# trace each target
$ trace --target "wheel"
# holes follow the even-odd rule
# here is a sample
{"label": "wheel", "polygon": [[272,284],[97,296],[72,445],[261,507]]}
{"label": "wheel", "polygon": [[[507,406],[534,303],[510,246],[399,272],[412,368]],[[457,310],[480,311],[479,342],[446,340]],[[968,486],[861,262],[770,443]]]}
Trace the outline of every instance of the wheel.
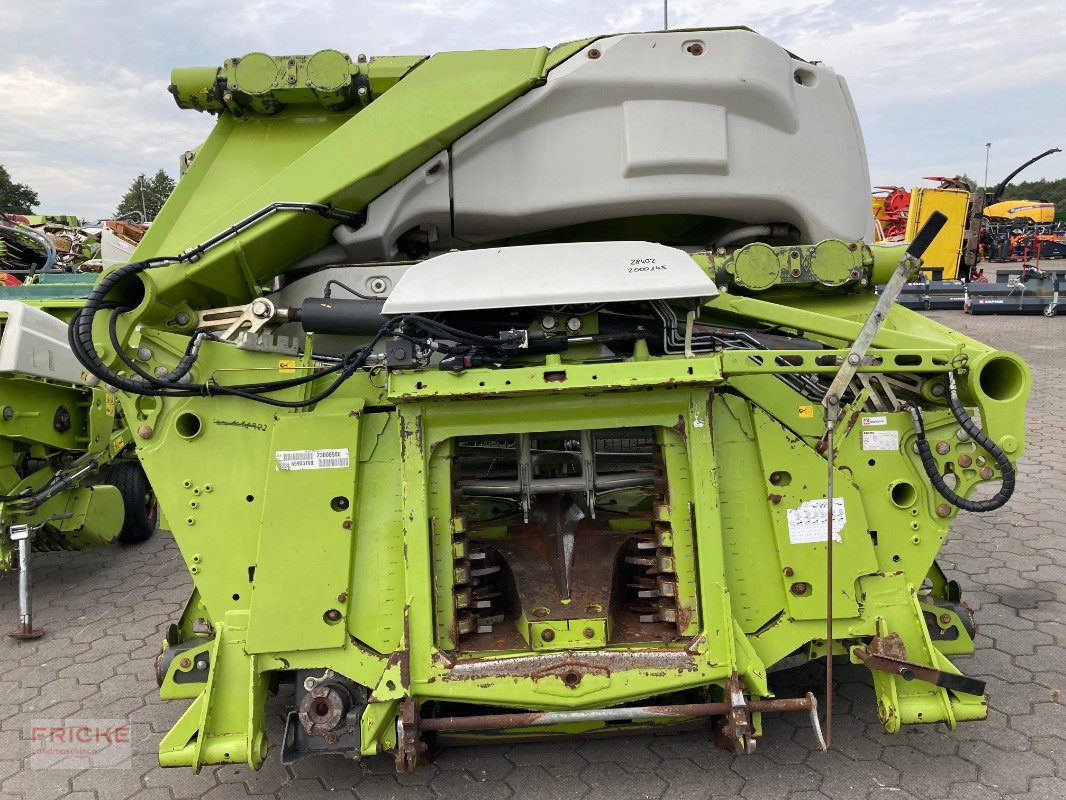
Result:
{"label": "wheel", "polygon": [[154,493],[140,464],[129,460],[121,460],[110,464],[105,475],[105,481],[115,486],[122,495],[124,507],[124,518],[122,527],[117,539],[124,544],[136,544],[148,540],[153,534],[156,528],[158,519],[158,505]]}

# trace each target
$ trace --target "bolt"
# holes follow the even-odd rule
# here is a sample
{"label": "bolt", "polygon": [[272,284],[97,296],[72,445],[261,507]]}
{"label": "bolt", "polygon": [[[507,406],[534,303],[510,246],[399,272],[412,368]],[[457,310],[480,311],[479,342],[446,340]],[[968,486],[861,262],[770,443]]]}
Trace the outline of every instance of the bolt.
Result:
{"label": "bolt", "polygon": [[180,660],[179,664],[182,669],[186,669],[190,668],[192,663],[190,659],[186,657]]}
{"label": "bolt", "polygon": [[946,386],[942,383],[939,382],[932,385],[930,389],[930,393],[935,397],[942,397],[946,395]]}
{"label": "bolt", "polygon": [[786,566],[783,570],[783,574],[787,577],[792,577],[794,574],[794,570],[791,566]]}
{"label": "bolt", "polygon": [[311,691],[315,687],[316,683],[315,679],[312,677],[307,677],[303,683],[305,690]]}
{"label": "bolt", "polygon": [[348,598],[348,594],[345,592],[343,592],[338,595],[337,600],[341,603],[345,603]]}
{"label": "bolt", "polygon": [[5,421],[9,421],[14,418],[15,414],[14,409],[10,406],[5,406],[3,409],[3,418]]}
{"label": "bolt", "polygon": [[767,496],[771,504],[775,505],[780,504],[781,500],[782,500],[782,496],[778,494],[771,494]]}
{"label": "bolt", "polygon": [[586,627],[583,631],[583,636],[587,639],[592,639],[595,637],[595,633],[594,629],[590,627]]}
{"label": "bolt", "polygon": [[949,443],[945,441],[938,441],[935,447],[936,451],[939,455],[945,455],[949,453],[951,448]]}
{"label": "bolt", "polygon": [[164,377],[168,373],[168,369],[164,366],[161,365],[155,368],[154,373],[157,377]]}
{"label": "bolt", "polygon": [[287,78],[287,82],[291,85],[295,85],[297,81],[296,77],[295,75],[291,75]]}
{"label": "bolt", "polygon": [[541,639],[546,642],[550,642],[554,640],[555,636],[555,631],[549,628],[545,628],[541,633]]}
{"label": "bolt", "polygon": [[342,615],[340,611],[336,609],[330,609],[325,612],[325,619],[331,622],[336,622],[340,620]]}
{"label": "bolt", "polygon": [[791,585],[790,590],[792,594],[798,596],[806,594],[809,588],[807,582],[796,582]]}
{"label": "bolt", "polygon": [[265,318],[270,312],[270,307],[266,300],[258,299],[251,304],[251,313],[258,318]]}
{"label": "bolt", "polygon": [[770,483],[774,485],[779,485],[783,477],[781,473],[777,471],[772,472],[769,478]]}
{"label": "bolt", "polygon": [[861,359],[858,354],[853,353],[848,356],[848,363],[852,365],[858,365]]}
{"label": "bolt", "polygon": [[362,86],[357,89],[357,94],[360,96],[366,96],[368,93],[367,87]]}
{"label": "bolt", "polygon": [[366,54],[360,53],[357,58],[358,63],[363,63],[367,62],[367,58]]}
{"label": "bolt", "polygon": [[137,432],[139,437],[143,439],[149,439],[153,436],[153,431],[152,426],[144,425],[139,427]]}
{"label": "bolt", "polygon": [[207,669],[208,665],[206,660],[202,659],[197,661],[195,666],[198,671],[203,671]]}
{"label": "bolt", "polygon": [[91,375],[86,375],[85,380],[86,385],[90,387],[94,387],[99,386],[100,380],[97,376],[89,374]]}
{"label": "bolt", "polygon": [[951,622],[951,617],[949,613],[944,613],[940,615],[939,620],[942,626],[948,626]]}
{"label": "bolt", "polygon": [[397,359],[404,359],[406,356],[406,351],[401,348],[397,348],[394,352],[394,357]]}
{"label": "bolt", "polygon": [[386,280],[382,278],[376,278],[371,280],[368,287],[373,294],[381,294],[388,290],[388,284]]}
{"label": "bolt", "polygon": [[352,522],[350,519],[346,519],[342,524],[342,528],[346,530],[350,530],[352,527]]}
{"label": "bolt", "polygon": [[555,328],[557,324],[555,317],[551,315],[546,315],[542,320],[542,327],[547,330],[551,330]]}
{"label": "bolt", "polygon": [[944,518],[950,516],[951,512],[951,506],[946,503],[941,503],[936,506],[936,512],[939,517]]}
{"label": "bolt", "polygon": [[969,434],[963,429],[959,429],[956,434],[956,438],[961,442],[967,441],[971,438]]}
{"label": "bolt", "polygon": [[970,455],[963,454],[958,457],[958,462],[961,467],[966,468],[970,467],[972,463],[972,459]]}
{"label": "bolt", "polygon": [[984,467],[979,471],[979,475],[981,479],[986,481],[992,479],[994,474],[993,470],[989,467]]}
{"label": "bolt", "polygon": [[595,60],[600,58],[602,54],[600,50],[595,48],[588,50],[587,57],[592,60]]}
{"label": "bolt", "polygon": [[153,354],[150,348],[144,347],[140,347],[137,351],[136,355],[138,360],[145,361],[149,361],[152,357]]}
{"label": "bolt", "polygon": [[692,44],[688,46],[687,50],[691,55],[695,56],[699,56],[703,54],[704,48],[702,44],[697,42]]}
{"label": "bolt", "polygon": [[576,332],[581,330],[582,326],[582,320],[578,317],[572,317],[567,320],[566,325],[567,329],[572,332]]}

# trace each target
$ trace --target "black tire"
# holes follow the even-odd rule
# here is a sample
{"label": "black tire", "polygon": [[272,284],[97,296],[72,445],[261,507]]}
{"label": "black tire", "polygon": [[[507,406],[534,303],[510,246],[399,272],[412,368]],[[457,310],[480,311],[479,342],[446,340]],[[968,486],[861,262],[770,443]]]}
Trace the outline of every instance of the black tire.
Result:
{"label": "black tire", "polygon": [[140,464],[129,459],[113,462],[107,469],[105,481],[115,486],[122,495],[124,507],[124,522],[116,540],[124,544],[137,544],[148,540],[154,534],[158,521],[158,504],[153,491]]}

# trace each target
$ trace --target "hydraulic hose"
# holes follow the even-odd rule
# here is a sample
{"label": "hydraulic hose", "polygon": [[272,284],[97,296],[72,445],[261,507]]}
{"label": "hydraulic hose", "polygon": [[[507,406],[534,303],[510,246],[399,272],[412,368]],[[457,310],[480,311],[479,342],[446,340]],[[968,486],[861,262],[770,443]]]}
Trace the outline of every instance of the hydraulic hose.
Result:
{"label": "hydraulic hose", "polygon": [[1000,488],[994,496],[986,500],[974,501],[964,498],[952,490],[939,472],[925,433],[923,417],[920,409],[912,403],[906,406],[914,421],[917,438],[918,453],[925,471],[932,485],[942,497],[960,509],[977,513],[985,513],[1002,507],[1012,496],[1016,483],[1016,470],[1003,449],[994,443],[973,421],[967,414],[959,398],[953,373],[948,373],[949,395],[949,408],[963,430],[996,461],[1002,475]]}
{"label": "hydraulic hose", "polygon": [[14,222],[0,225],[0,229],[11,232],[31,240],[38,244],[45,253],[45,262],[40,268],[34,267],[30,269],[28,277],[35,275],[38,271],[47,272],[54,266],[57,256],[57,252],[54,242],[47,236],[26,226]]}

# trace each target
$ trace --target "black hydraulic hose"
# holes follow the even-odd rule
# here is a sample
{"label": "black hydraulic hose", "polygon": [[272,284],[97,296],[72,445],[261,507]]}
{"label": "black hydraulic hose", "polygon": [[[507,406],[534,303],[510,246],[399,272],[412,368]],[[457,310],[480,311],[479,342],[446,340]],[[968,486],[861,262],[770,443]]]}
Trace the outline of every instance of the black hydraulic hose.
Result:
{"label": "black hydraulic hose", "polygon": [[975,501],[964,498],[952,490],[939,472],[925,433],[924,423],[920,409],[912,403],[906,406],[914,421],[917,437],[918,453],[925,471],[932,485],[941,496],[960,509],[978,513],[985,513],[1002,507],[1012,496],[1016,483],[1016,471],[1003,449],[994,443],[973,421],[967,414],[958,396],[953,374],[949,373],[949,408],[961,427],[973,440],[993,457],[1002,473],[1001,487],[991,499]]}
{"label": "black hydraulic hose", "polygon": [[28,271],[27,279],[34,276],[39,271],[46,272],[52,268],[57,258],[57,251],[54,243],[48,236],[20,223],[10,222],[0,223],[0,228],[24,237],[33,241],[40,245],[45,255],[45,264],[39,268],[34,266]]}

